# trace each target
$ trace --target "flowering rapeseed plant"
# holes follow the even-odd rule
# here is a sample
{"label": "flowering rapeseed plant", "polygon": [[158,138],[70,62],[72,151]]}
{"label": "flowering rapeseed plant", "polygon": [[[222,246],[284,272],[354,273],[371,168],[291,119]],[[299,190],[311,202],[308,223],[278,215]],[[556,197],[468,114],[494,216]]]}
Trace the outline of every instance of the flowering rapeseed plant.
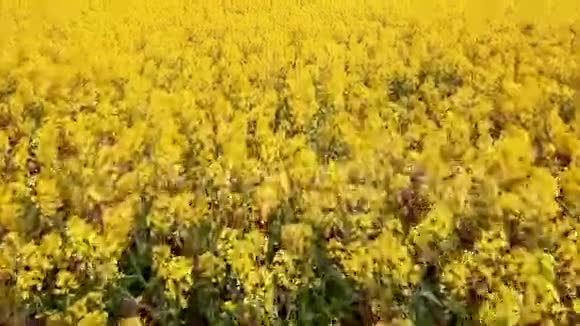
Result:
{"label": "flowering rapeseed plant", "polygon": [[580,65],[580,24],[577,1],[522,0],[498,1],[407,0],[153,1],[85,1],[0,0],[0,223],[0,322],[24,323],[24,319],[44,319],[51,323],[92,325],[119,324],[301,325],[354,324],[454,325],[460,323],[574,325],[580,323],[579,201],[580,197]]}

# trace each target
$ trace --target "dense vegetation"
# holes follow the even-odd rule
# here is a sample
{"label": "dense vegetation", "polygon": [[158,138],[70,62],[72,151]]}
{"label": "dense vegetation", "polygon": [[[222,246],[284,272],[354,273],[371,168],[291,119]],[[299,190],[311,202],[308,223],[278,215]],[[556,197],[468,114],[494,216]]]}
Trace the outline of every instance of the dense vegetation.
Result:
{"label": "dense vegetation", "polygon": [[459,1],[297,0],[265,1],[55,1],[0,1],[0,309],[0,323],[18,324],[33,318],[83,325],[103,325],[120,321],[161,325],[376,325],[578,325],[580,321],[580,127],[577,54],[580,44],[576,1]]}

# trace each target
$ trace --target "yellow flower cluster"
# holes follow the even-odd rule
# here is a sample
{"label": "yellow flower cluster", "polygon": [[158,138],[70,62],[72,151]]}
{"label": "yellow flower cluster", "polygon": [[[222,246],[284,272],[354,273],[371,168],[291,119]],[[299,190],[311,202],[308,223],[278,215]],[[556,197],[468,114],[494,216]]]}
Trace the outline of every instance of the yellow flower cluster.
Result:
{"label": "yellow flower cluster", "polygon": [[[367,324],[387,323],[452,325],[454,320],[478,320],[487,325],[577,325],[580,321],[580,101],[580,3],[571,0],[405,1],[359,0],[82,1],[0,0],[0,293],[0,324],[19,318],[40,318],[72,324],[105,325],[107,320],[139,320],[165,325],[206,324],[277,325],[281,319],[296,325],[348,324],[351,319]],[[134,302],[130,310],[118,302]]]}

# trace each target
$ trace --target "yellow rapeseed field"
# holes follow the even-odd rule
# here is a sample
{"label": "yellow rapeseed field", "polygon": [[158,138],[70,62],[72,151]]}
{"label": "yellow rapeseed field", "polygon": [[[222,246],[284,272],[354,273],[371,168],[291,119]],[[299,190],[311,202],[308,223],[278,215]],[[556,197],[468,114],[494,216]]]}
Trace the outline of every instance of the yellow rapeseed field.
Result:
{"label": "yellow rapeseed field", "polygon": [[109,0],[0,0],[0,325],[22,325],[35,320],[54,325],[580,325],[580,100],[574,93],[580,88],[580,1],[574,0]]}

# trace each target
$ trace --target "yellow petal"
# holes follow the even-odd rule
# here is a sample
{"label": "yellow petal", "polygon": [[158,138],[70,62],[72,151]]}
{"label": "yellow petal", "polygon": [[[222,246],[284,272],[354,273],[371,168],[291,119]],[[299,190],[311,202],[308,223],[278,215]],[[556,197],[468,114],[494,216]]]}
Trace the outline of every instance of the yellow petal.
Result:
{"label": "yellow petal", "polygon": [[139,326],[143,325],[139,317],[133,317],[129,318],[125,318],[120,320],[118,324],[120,326]]}

